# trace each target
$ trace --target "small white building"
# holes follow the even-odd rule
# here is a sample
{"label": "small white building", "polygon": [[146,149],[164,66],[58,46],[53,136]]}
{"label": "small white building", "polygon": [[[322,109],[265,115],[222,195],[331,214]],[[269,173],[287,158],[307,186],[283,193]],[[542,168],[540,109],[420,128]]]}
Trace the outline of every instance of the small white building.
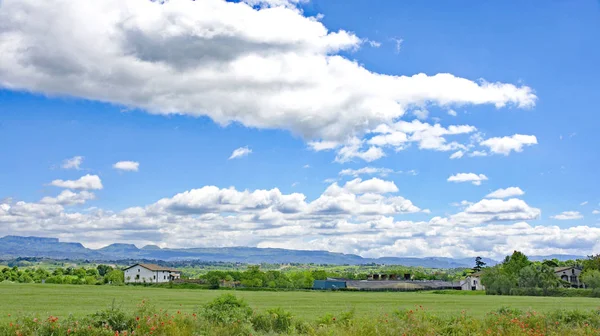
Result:
{"label": "small white building", "polygon": [[124,269],[124,275],[125,283],[163,283],[175,280],[181,278],[181,272],[175,269],[154,264],[136,264]]}
{"label": "small white building", "polygon": [[485,290],[485,288],[481,283],[481,278],[480,280],[481,273],[477,272],[479,273],[474,273],[469,275],[463,280],[460,282],[461,290]]}

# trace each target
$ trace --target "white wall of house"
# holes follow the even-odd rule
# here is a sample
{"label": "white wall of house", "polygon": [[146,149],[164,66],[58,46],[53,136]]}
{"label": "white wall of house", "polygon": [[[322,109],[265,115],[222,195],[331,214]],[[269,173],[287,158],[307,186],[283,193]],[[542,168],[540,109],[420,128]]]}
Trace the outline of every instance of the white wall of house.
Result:
{"label": "white wall of house", "polygon": [[125,270],[124,275],[126,283],[162,283],[171,281],[171,276],[175,279],[179,279],[180,275],[179,273],[167,271],[152,271],[145,268],[139,265],[135,266]]}
{"label": "white wall of house", "polygon": [[485,288],[481,283],[480,277],[475,277],[468,276],[465,280],[461,281],[461,290],[485,290]]}

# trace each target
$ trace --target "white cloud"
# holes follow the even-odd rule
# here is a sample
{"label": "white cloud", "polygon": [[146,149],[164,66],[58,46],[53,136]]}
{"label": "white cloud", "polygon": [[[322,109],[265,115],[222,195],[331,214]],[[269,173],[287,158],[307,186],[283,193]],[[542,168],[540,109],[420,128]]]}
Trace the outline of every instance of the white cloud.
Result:
{"label": "white cloud", "polygon": [[79,241],[90,247],[98,247],[115,242],[126,242],[140,245],[159,243],[163,246],[176,247],[249,246],[301,249],[322,249],[344,253],[354,253],[369,257],[390,256],[429,256],[470,257],[478,255],[500,259],[516,249],[530,255],[567,254],[587,255],[600,250],[600,228],[586,225],[563,228],[556,226],[535,226],[525,222],[539,218],[541,211],[518,199],[500,200],[483,200],[476,203],[461,201],[464,211],[445,217],[436,217],[422,221],[409,221],[396,218],[406,213],[427,213],[400,196],[368,193],[357,195],[333,183],[317,199],[310,201],[301,193],[283,194],[278,189],[245,191],[208,186],[183,192],[148,205],[129,208],[119,212],[91,208],[78,212],[67,212],[60,204],[52,204],[0,201],[0,236],[7,234],[55,236],[68,241]]}
{"label": "white cloud", "polygon": [[593,210],[592,213],[593,214],[595,215],[600,214],[600,210]]}
{"label": "white cloud", "polygon": [[483,157],[488,155],[488,153],[484,151],[474,151],[468,154],[471,157]]}
{"label": "white cloud", "polygon": [[447,180],[449,182],[454,182],[459,183],[466,182],[470,182],[475,185],[481,185],[482,181],[488,180],[487,176],[483,174],[467,173],[459,173],[449,177]]}
{"label": "white cloud", "polygon": [[390,181],[386,181],[376,178],[369,179],[364,181],[359,178],[357,178],[344,184],[344,188],[352,193],[356,194],[373,193],[379,194],[386,193],[390,193],[397,192],[398,189],[394,182]]}
{"label": "white cloud", "polygon": [[448,222],[450,224],[456,225],[473,226],[491,222],[506,221],[533,220],[539,218],[542,210],[530,207],[527,203],[519,199],[512,198],[507,200],[497,199],[485,199],[467,206],[463,212],[450,216]]}
{"label": "white cloud", "polygon": [[414,116],[420,120],[425,120],[427,119],[429,115],[429,111],[425,109],[417,109],[419,110],[415,110],[412,112]]}
{"label": "white cloud", "polygon": [[455,117],[457,116],[457,112],[455,110],[451,109],[447,111],[447,114],[451,116]]}
{"label": "white cloud", "polygon": [[518,187],[508,187],[510,188],[503,189],[499,189],[487,195],[486,194],[486,198],[507,198],[516,196],[520,196],[525,194],[525,192]]}
{"label": "white cloud", "polygon": [[391,39],[395,44],[395,51],[398,55],[399,54],[401,50],[402,44],[404,41],[403,39],[397,38],[393,38]]}
{"label": "white cloud", "polygon": [[588,204],[588,201],[583,201],[585,202],[580,203],[580,206],[584,206]]}
{"label": "white cloud", "polygon": [[462,149],[466,149],[466,146],[456,142],[447,142],[446,136],[451,136],[471,133],[476,131],[475,127],[468,125],[451,125],[446,128],[437,123],[433,125],[416,120],[409,122],[402,120],[390,125],[381,125],[375,128],[372,133],[377,134],[368,140],[369,144],[377,146],[389,146],[394,147],[396,151],[404,149],[411,143],[418,143],[419,148],[440,151],[446,151]]}
{"label": "white cloud", "polygon": [[464,152],[459,150],[460,151],[458,151],[454,153],[450,156],[450,159],[458,159],[463,157],[464,156]]}
{"label": "white cloud", "polygon": [[536,137],[532,135],[526,135],[516,134],[512,136],[490,138],[481,142],[480,145],[485,146],[489,148],[492,153],[498,154],[509,155],[511,151],[522,152],[524,146],[530,146],[538,143]]}
{"label": "white cloud", "polygon": [[40,203],[45,204],[57,204],[65,206],[71,205],[82,204],[89,200],[93,200],[96,196],[92,193],[87,191],[83,191],[76,193],[69,190],[63,190],[58,196],[54,197],[45,197],[40,200]]}
{"label": "white cloud", "polygon": [[252,153],[252,150],[247,146],[245,147],[241,147],[234,150],[229,158],[229,160],[246,156]]}
{"label": "white cloud", "polygon": [[363,147],[363,142],[357,138],[352,138],[354,139],[349,140],[347,144],[339,149],[335,161],[341,163],[349,162],[356,158],[361,159],[365,161],[370,162],[374,161],[386,155],[381,148],[373,146],[368,147],[368,149]]}
{"label": "white cloud", "polygon": [[129,171],[135,172],[139,171],[139,162],[129,161],[119,161],[113,165],[113,169],[114,168],[118,170]]}
{"label": "white cloud", "polygon": [[308,145],[312,150],[317,151],[321,151],[332,150],[340,146],[340,143],[336,141],[312,141],[308,143]]}
{"label": "white cloud", "polygon": [[189,1],[185,0],[157,1],[117,0],[88,1],[34,0],[6,0],[2,2],[0,45],[0,84],[10,90],[23,90],[51,95],[63,95],[123,105],[162,115],[180,114],[209,117],[221,125],[237,122],[248,127],[288,130],[309,140],[343,141],[350,135],[360,136],[378,124],[391,124],[413,106],[437,105],[446,108],[468,104],[492,104],[499,108],[509,104],[526,109],[535,105],[536,97],[530,87],[466,79],[449,74],[398,76],[371,72],[357,62],[345,57],[343,52],[360,48],[366,40],[344,30],[331,31],[315,17],[307,17],[294,6],[298,1],[248,0],[254,5],[272,7],[263,10],[245,4],[218,0]]}
{"label": "white cloud", "polygon": [[97,175],[92,175],[88,174],[83,176],[77,180],[62,180],[58,179],[51,182],[50,185],[63,188],[72,189],[102,189],[103,187],[101,180]]}
{"label": "white cloud", "polygon": [[242,0],[243,2],[248,4],[252,6],[258,6],[263,8],[272,7],[280,7],[293,8],[297,6],[302,3],[308,2],[310,0]]}
{"label": "white cloud", "polygon": [[561,213],[550,217],[551,218],[558,220],[572,220],[581,219],[584,217],[583,216],[580,212],[576,211],[565,211]]}
{"label": "white cloud", "polygon": [[308,164],[306,164],[302,167],[305,169],[311,168],[312,167]]}
{"label": "white cloud", "polygon": [[467,201],[465,200],[463,200],[460,202],[451,203],[450,205],[457,207],[466,207],[475,203]]}
{"label": "white cloud", "polygon": [[367,42],[371,47],[378,48],[383,44],[380,42],[366,39],[365,42]]}
{"label": "white cloud", "polygon": [[64,160],[61,166],[64,169],[74,169],[78,170],[82,169],[80,167],[83,162],[84,158],[83,156],[76,156],[69,159]]}
{"label": "white cloud", "polygon": [[338,175],[345,176],[352,176],[357,177],[361,175],[373,175],[386,176],[392,173],[394,173],[394,170],[387,168],[364,167],[363,168],[357,169],[344,169],[338,173],[340,174]]}

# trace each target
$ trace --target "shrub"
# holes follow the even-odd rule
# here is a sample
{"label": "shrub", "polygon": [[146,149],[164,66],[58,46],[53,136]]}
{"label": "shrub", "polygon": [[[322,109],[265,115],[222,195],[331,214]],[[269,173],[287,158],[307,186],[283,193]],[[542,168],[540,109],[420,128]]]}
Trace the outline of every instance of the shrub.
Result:
{"label": "shrub", "polygon": [[110,327],[110,329],[117,331],[124,331],[133,329],[135,322],[134,318],[115,306],[114,299],[111,307],[105,310],[96,313],[91,316],[91,324],[97,327]]}
{"label": "shrub", "polygon": [[294,323],[293,318],[291,313],[279,308],[270,309],[265,313],[256,315],[252,317],[252,324],[255,330],[259,331],[270,332],[272,331],[278,333],[288,333],[292,331]]}
{"label": "shrub", "polygon": [[521,315],[523,313],[520,309],[503,306],[495,311],[495,313],[502,315],[517,316]]}
{"label": "shrub", "polygon": [[252,314],[252,310],[245,301],[231,294],[224,294],[204,306],[200,313],[206,320],[210,322],[224,325],[234,323],[249,323]]}
{"label": "shrub", "polygon": [[349,325],[353,322],[355,314],[355,309],[348,310],[350,311],[343,312],[336,316],[330,313],[328,313],[317,319],[317,325],[332,325],[336,324],[341,325]]}

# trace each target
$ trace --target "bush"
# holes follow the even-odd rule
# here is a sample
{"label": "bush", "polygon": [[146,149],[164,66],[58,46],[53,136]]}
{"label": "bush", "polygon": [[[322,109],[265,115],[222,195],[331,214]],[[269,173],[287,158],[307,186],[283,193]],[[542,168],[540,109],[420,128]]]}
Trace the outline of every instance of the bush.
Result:
{"label": "bush", "polygon": [[269,309],[266,313],[260,314],[255,315],[252,319],[252,324],[255,330],[260,331],[269,332],[284,333],[288,333],[292,331],[294,325],[293,320],[292,314],[280,308],[276,308],[274,309]]}
{"label": "bush", "polygon": [[332,325],[336,324],[343,325],[349,325],[353,322],[355,314],[355,309],[348,310],[350,311],[343,312],[336,316],[332,314],[328,313],[317,319],[317,325]]}
{"label": "bush", "polygon": [[231,294],[225,294],[218,297],[211,302],[205,305],[200,313],[207,321],[223,325],[234,323],[249,323],[252,315],[252,310],[245,301]]}
{"label": "bush", "polygon": [[135,322],[134,318],[115,306],[114,299],[112,306],[108,309],[96,313],[91,316],[91,324],[96,327],[101,328],[110,327],[110,329],[117,331],[124,331],[133,329]]}

